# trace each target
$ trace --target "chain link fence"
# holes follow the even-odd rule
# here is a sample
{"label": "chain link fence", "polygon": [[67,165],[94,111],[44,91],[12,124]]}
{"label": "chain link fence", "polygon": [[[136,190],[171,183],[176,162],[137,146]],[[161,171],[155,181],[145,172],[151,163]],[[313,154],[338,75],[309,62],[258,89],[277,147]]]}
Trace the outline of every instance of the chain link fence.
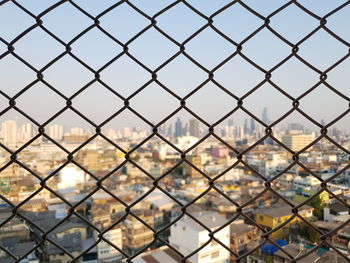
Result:
{"label": "chain link fence", "polygon": [[[0,198],[12,208],[9,216],[0,223],[1,228],[15,218],[20,218],[35,231],[41,240],[23,255],[17,255],[1,244],[0,249],[15,262],[22,262],[33,252],[48,244],[71,258],[71,262],[79,262],[100,242],[104,241],[122,254],[126,262],[131,262],[157,242],[166,246],[180,258],[180,262],[185,262],[214,240],[229,251],[235,262],[240,262],[259,249],[265,244],[272,244],[285,253],[291,262],[303,262],[304,258],[324,246],[331,248],[345,260],[350,261],[346,254],[334,246],[329,238],[348,224],[350,218],[334,229],[325,233],[299,213],[302,208],[321,193],[325,192],[348,208],[348,204],[329,189],[328,184],[350,167],[350,164],[325,180],[302,163],[299,157],[324,138],[349,156],[349,150],[328,135],[329,128],[349,113],[349,108],[333,120],[325,124],[316,120],[300,108],[300,101],[322,84],[349,103],[349,97],[327,82],[327,74],[350,57],[350,43],[327,27],[327,20],[348,6],[350,1],[346,1],[322,17],[317,15],[297,0],[288,1],[265,17],[254,9],[254,5],[238,0],[230,2],[208,16],[192,5],[191,1],[179,0],[171,3],[152,16],[149,15],[130,0],[117,1],[94,17],[74,0],[62,0],[53,4],[36,16],[26,8],[26,4],[13,0],[0,1],[0,9],[10,3],[23,12],[23,16],[28,16],[37,21],[10,41],[6,40],[0,36],[0,42],[8,48],[0,56],[0,61],[11,56],[35,73],[37,78],[14,95],[10,95],[1,89],[0,95],[8,101],[8,106],[0,111],[0,117],[12,110],[32,122],[38,131],[34,137],[14,151],[4,144],[0,145],[10,156],[10,160],[0,169],[0,173],[13,164],[20,166],[40,181],[40,187],[29,196],[19,203],[14,203],[1,194]],[[122,100],[125,105],[101,123],[96,123],[75,107],[74,100],[94,83],[98,83]],[[234,147],[215,132],[217,127],[224,119],[241,110],[265,128],[265,135],[248,147],[244,149]],[[96,138],[102,138],[125,155],[124,161],[103,177],[98,177],[79,163],[75,158],[77,153]],[[181,97],[159,80],[157,76],[159,71],[164,68],[179,56],[183,56],[189,60],[208,76],[186,96]],[[72,111],[94,127],[94,134],[72,151],[69,150],[48,135],[46,126],[66,111]],[[224,171],[213,178],[202,171],[188,158],[190,152],[211,136],[235,153],[237,161]],[[108,189],[105,184],[106,180],[126,163],[130,163],[143,172],[154,183],[152,188],[130,204],[121,199]],[[238,166],[242,165],[264,181],[265,190],[244,204],[240,204],[230,198],[217,184],[217,180],[229,170]],[[236,95],[216,80],[215,74],[218,70],[235,57],[240,57],[266,76],[261,82],[242,96]],[[319,31],[324,31],[341,44],[349,49],[348,53],[325,70],[321,70],[299,55],[299,47]],[[131,149],[126,150],[104,134],[102,128],[127,109],[150,126],[152,130],[150,135]],[[149,76],[149,80],[128,97],[119,94],[118,90],[104,82],[100,74],[114,62],[126,56],[139,65]],[[45,72],[67,55],[95,75],[90,82],[68,97],[45,79]],[[208,83],[212,83],[232,98],[235,103],[230,112],[212,124],[194,112],[187,104],[188,99],[199,91]],[[130,157],[135,152],[148,141],[155,136],[178,152],[180,159],[173,167],[159,177],[155,177]],[[66,105],[45,122],[38,122],[28,113],[20,109],[16,102],[37,83],[41,83],[65,100]],[[165,178],[177,168],[185,163],[199,173],[207,180],[207,189],[187,204],[183,204],[161,185],[160,181]],[[244,106],[245,99],[267,83],[290,100],[290,110],[272,123],[266,123]],[[94,28],[111,40],[122,50],[119,54],[110,58],[109,62],[96,70],[75,54],[73,45],[86,34]],[[63,47],[64,51],[41,68],[36,67],[16,52],[16,43],[35,29],[40,29]],[[275,181],[296,164],[320,181],[320,189],[304,201],[296,205],[272,188]],[[48,191],[69,206],[69,213],[58,223],[52,226],[48,230],[43,228],[21,211],[21,207],[43,190]],[[183,109],[207,128],[207,134],[188,149],[182,150],[159,132],[161,126]],[[299,113],[319,128],[320,134],[316,139],[302,149],[296,151],[289,148],[274,136],[274,127],[295,112]],[[90,193],[78,202],[72,203],[48,184],[49,180],[71,162],[97,181]],[[153,83],[155,83],[178,101],[178,108],[159,122],[154,124],[133,107],[133,98]],[[244,156],[267,139],[271,139],[277,145],[288,151],[291,157],[290,165],[275,176],[267,178],[245,161]],[[39,138],[44,138],[66,153],[66,161],[44,178],[24,163],[18,157],[26,148]],[[77,212],[78,207],[88,201],[91,196],[101,190],[107,193],[124,206],[125,214],[103,231]],[[222,226],[213,231],[189,212],[192,205],[213,190],[229,201],[236,211],[235,216]],[[177,52],[154,69],[150,68],[130,51],[131,44],[152,28],[177,47]],[[156,229],[133,211],[133,207],[157,189],[181,207],[179,215],[160,229]],[[271,68],[264,68],[252,59],[245,52],[245,45],[262,30],[267,30],[290,47],[290,53]],[[133,217],[153,232],[153,241],[147,246],[133,254],[128,253],[105,237],[106,233],[129,217]],[[306,224],[320,235],[320,241],[306,253],[293,255],[271,238],[272,234],[285,226],[295,218]],[[268,230],[247,215],[244,210],[267,192],[271,192],[286,204],[294,215],[274,229]],[[319,80],[298,97],[290,95],[286,90],[275,83],[273,79],[274,72],[285,65],[293,57],[319,75]],[[208,68],[197,60],[185,48],[204,31],[210,29],[232,47],[232,53],[213,68]],[[188,254],[182,254],[161,235],[185,216],[193,220],[209,233],[207,242]],[[77,254],[64,247],[49,235],[61,224],[73,216],[78,218],[98,233],[96,241],[85,248],[83,252]],[[270,22],[279,14],[290,6],[294,6],[318,22],[318,26],[296,43],[291,42],[272,27]],[[63,40],[48,29],[43,21],[45,17],[64,4],[68,4],[90,21],[90,25],[68,41]],[[256,247],[243,254],[238,254],[214,235],[239,218],[243,218],[262,232],[261,241]],[[148,25],[124,43],[101,25],[100,20],[110,12],[122,6],[127,6],[148,21]],[[193,16],[197,16],[206,21],[204,25],[191,33],[189,37],[180,43],[163,29],[158,22],[159,17],[181,4],[191,11]],[[239,6],[260,20],[260,26],[250,32],[246,32],[246,37],[239,42],[222,32],[214,23],[217,16],[235,6]],[[1,25],[7,27],[12,25]]]}

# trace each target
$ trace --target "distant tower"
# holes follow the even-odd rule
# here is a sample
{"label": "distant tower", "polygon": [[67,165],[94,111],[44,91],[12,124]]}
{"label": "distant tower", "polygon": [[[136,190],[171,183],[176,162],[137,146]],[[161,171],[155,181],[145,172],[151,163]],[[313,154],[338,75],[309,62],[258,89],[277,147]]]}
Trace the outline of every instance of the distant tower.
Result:
{"label": "distant tower", "polygon": [[28,141],[32,138],[34,134],[33,133],[33,125],[30,123],[25,123],[21,128],[20,133],[20,137],[21,141]]}
{"label": "distant tower", "polygon": [[250,123],[250,134],[253,134],[255,131],[256,130],[255,121],[253,118],[251,118]]}
{"label": "distant tower", "polygon": [[183,130],[182,127],[182,123],[180,119],[181,118],[177,118],[177,121],[175,123],[175,137],[181,137],[182,135]]}
{"label": "distant tower", "polygon": [[249,134],[248,120],[246,119],[245,118],[244,125],[244,132],[245,134]]}
{"label": "distant tower", "polygon": [[5,145],[8,146],[16,145],[17,141],[17,122],[14,120],[7,120],[3,122],[1,128],[2,128],[2,132],[3,140]]}
{"label": "distant tower", "polygon": [[232,127],[234,124],[234,123],[233,119],[229,119],[228,122],[228,126]]}
{"label": "distant tower", "polygon": [[269,118],[268,117],[268,111],[267,107],[264,107],[262,113],[262,121],[267,124],[271,123],[270,122]]}
{"label": "distant tower", "polygon": [[189,135],[195,137],[199,138],[199,122],[195,119],[191,119],[189,122]]}
{"label": "distant tower", "polygon": [[170,124],[167,130],[167,136],[172,137],[173,132],[172,129],[172,125]]}
{"label": "distant tower", "polygon": [[63,126],[56,124],[55,124],[49,127],[49,135],[52,139],[57,140],[62,140],[64,134],[64,130]]}
{"label": "distant tower", "polygon": [[183,129],[182,135],[186,136],[188,132],[188,123],[186,123]]}

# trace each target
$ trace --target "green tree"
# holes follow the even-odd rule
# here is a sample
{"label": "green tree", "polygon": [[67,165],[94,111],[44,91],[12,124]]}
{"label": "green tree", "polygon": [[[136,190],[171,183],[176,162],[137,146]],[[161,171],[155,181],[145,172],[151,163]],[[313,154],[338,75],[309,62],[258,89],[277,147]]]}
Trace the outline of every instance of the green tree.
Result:
{"label": "green tree", "polygon": [[315,217],[320,220],[323,220],[323,210],[325,206],[325,204],[322,200],[320,196],[321,195],[318,195],[310,201],[309,200],[308,205],[312,206],[314,208],[314,212],[313,213]]}
{"label": "green tree", "polygon": [[318,243],[320,240],[320,233],[318,232],[312,227],[309,224],[305,223],[301,223],[299,227],[299,234],[304,237],[312,243]]}

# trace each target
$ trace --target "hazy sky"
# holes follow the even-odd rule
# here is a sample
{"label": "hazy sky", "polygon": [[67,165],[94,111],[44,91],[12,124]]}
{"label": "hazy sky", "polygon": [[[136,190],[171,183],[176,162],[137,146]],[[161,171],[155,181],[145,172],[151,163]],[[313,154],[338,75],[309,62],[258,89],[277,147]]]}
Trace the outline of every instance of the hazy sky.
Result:
{"label": "hazy sky", "polygon": [[[151,75],[125,55],[101,72],[101,79],[123,96],[127,97],[151,79]],[[240,56],[236,56],[215,72],[214,79],[239,98],[264,79],[264,74],[245,61]],[[299,55],[323,72],[329,67],[348,53],[349,48],[322,30],[300,45]],[[185,57],[181,55],[157,73],[158,79],[182,98],[206,79],[208,75]],[[213,68],[235,51],[235,47],[208,27],[198,36],[186,44],[186,52],[209,70]],[[72,44],[72,53],[97,70],[122,51],[121,47],[101,33],[98,29],[94,29]],[[129,45],[129,52],[153,71],[180,49],[154,29],[150,29]],[[43,72],[45,80],[68,97],[94,78],[93,74],[68,55]],[[291,48],[266,29],[244,44],[242,53],[268,71],[291,53]],[[15,52],[28,61],[38,70],[66,49],[38,27],[15,44]],[[73,105],[98,124],[123,106],[123,101],[96,82],[73,101]],[[42,17],[43,25],[67,43],[91,24],[92,20],[82,14],[68,2]],[[188,99],[187,106],[210,122],[214,122],[235,106],[237,102],[211,83],[207,83],[199,92]],[[179,101],[153,83],[130,101],[130,105],[155,124],[179,106]],[[320,75],[293,58],[272,74],[272,80],[293,97],[297,97],[318,82]],[[64,101],[42,84],[37,84],[17,99],[17,106],[27,112],[39,122],[43,122],[66,105]],[[99,19],[102,27],[124,43],[149,24],[149,20],[134,11],[125,3]],[[348,102],[322,85],[300,101],[300,108],[318,120],[329,122],[348,108]],[[236,4],[213,18],[214,25],[238,43],[265,22]],[[207,22],[181,3],[157,18],[157,25],[179,42],[183,41]],[[318,21],[305,13],[292,4],[285,10],[271,18],[270,26],[294,44],[319,25]],[[275,120],[290,109],[292,102],[267,83],[244,100],[244,106],[260,117],[263,107],[268,106],[270,119]],[[0,61],[0,88],[11,97],[36,78],[35,73],[9,54]],[[0,37],[9,42],[36,21],[10,2],[0,6]],[[328,83],[350,97],[350,57],[328,74]],[[350,43],[350,4],[336,14],[328,18],[327,27]],[[346,1],[334,0],[305,0],[299,2],[321,17]],[[247,0],[243,1],[265,17],[288,1],[272,0]],[[229,0],[187,0],[208,17],[230,1]],[[115,0],[76,0],[75,2],[91,14],[95,16],[116,2]],[[174,1],[164,0],[130,1],[150,16]],[[51,0],[18,0],[32,12],[38,14],[55,2]],[[126,112],[112,122],[110,127],[137,126],[141,123],[137,118]],[[53,122],[71,126],[84,125],[84,121],[72,113],[67,113]],[[306,120],[297,113],[282,124],[294,121],[306,124]],[[350,115],[334,126],[348,129],[350,122]],[[239,112],[231,117],[237,123],[249,116]],[[15,117],[14,111],[0,117],[0,121]],[[9,103],[0,95],[0,108],[5,108]],[[0,55],[8,48],[0,42]]]}

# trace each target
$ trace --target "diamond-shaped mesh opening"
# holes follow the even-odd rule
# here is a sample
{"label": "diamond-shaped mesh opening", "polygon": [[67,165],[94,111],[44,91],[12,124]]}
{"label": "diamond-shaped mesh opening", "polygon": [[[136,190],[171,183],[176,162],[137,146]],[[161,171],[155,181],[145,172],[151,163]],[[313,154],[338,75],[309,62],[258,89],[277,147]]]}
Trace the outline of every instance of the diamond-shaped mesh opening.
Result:
{"label": "diamond-shaped mesh opening", "polygon": [[34,1],[5,1],[0,2],[0,22],[5,25],[0,31],[0,243],[0,262],[78,262],[273,262],[348,262],[349,184],[349,96],[347,80],[350,44],[346,34],[349,9],[349,1],[274,1],[270,3],[251,1],[154,1],[148,3],[137,1]]}
{"label": "diamond-shaped mesh opening", "polygon": [[127,97],[132,94],[151,80],[151,74],[143,69],[144,68],[139,65],[135,62],[129,57],[124,55],[118,59],[101,72],[101,80],[116,92],[122,96]]}
{"label": "diamond-shaped mesh opening", "polygon": [[[72,95],[83,87],[93,79],[94,77],[93,73],[87,69],[85,67],[68,55],[66,55],[51,66],[44,71],[45,77],[45,81],[50,85],[54,87],[63,94],[67,96]],[[69,67],[66,66],[69,65]]]}
{"label": "diamond-shaped mesh opening", "polygon": [[[101,18],[101,24],[102,28],[106,30],[120,41],[124,43],[129,40],[142,30],[149,25],[148,19],[141,15],[135,10],[126,3],[124,3],[110,11]],[[119,26],[123,24],[123,27]]]}
{"label": "diamond-shaped mesh opening", "polygon": [[[306,41],[300,45],[300,52],[297,53],[304,59],[311,64],[316,68],[322,71],[330,67],[344,57],[348,52],[348,47],[329,34],[329,33],[323,30],[319,30],[314,34]],[[328,47],[330,46],[334,46],[335,50],[334,52],[329,52]],[[319,53],[322,53],[322,60],[320,60]]]}
{"label": "diamond-shaped mesh opening", "polygon": [[264,80],[264,72],[257,69],[239,55],[237,55],[215,71],[215,79],[219,84],[223,86],[235,95],[239,97],[242,96],[252,89],[254,88]]}
{"label": "diamond-shaped mesh opening", "polygon": [[[248,41],[244,46],[242,53],[246,55],[250,59],[254,62],[258,64],[262,68],[268,70],[276,65],[290,54],[290,47],[287,45],[276,36],[267,29],[262,29]],[[270,56],[270,54],[274,53],[274,56]]]}
{"label": "diamond-shaped mesh opening", "polygon": [[[286,39],[292,43],[296,43],[304,38],[308,34],[314,30],[319,25],[318,20],[310,16],[302,10],[296,5],[292,4],[277,14],[272,17],[270,25],[276,31]],[[294,25],[300,29],[298,30],[292,30],[288,25],[295,17],[299,17],[295,22],[294,20]]]}
{"label": "diamond-shaped mesh opening", "polygon": [[[35,72],[13,56],[12,55],[8,55],[1,59],[0,65],[0,69],[2,73],[1,78],[3,85],[1,90],[10,96],[14,95],[26,87],[33,82],[36,78]],[[21,78],[17,78],[17,72],[21,72]],[[5,78],[6,75],[9,78]]]}
{"label": "diamond-shaped mesh opening", "polygon": [[237,3],[220,13],[215,17],[215,21],[214,25],[223,33],[234,41],[239,43],[247,37],[248,37],[250,33],[258,29],[263,23],[261,19],[250,12],[241,5]]}
{"label": "diamond-shaped mesh opening", "polygon": [[[24,12],[24,11],[18,8],[14,3],[10,2],[3,4],[0,13],[1,20],[0,22],[3,24],[8,23],[12,23],[14,27],[2,27],[0,32],[3,39],[10,41],[16,37],[34,24],[35,24],[35,20]],[[16,21],[15,17],[22,17],[22,22]]]}
{"label": "diamond-shaped mesh opening", "polygon": [[[34,28],[26,34],[15,43],[15,53],[22,57],[28,61],[30,61],[29,64],[38,69],[39,69],[47,65],[50,61],[54,59],[58,56],[64,51],[64,47],[57,41],[48,34],[42,30],[38,28]],[[48,45],[52,48],[47,49]]]}
{"label": "diamond-shaped mesh opening", "polygon": [[54,34],[59,38],[65,42],[69,41],[92,24],[92,21],[73,6],[67,2],[60,5],[51,12],[47,13],[43,18],[43,20],[47,29]]}
{"label": "diamond-shaped mesh opening", "polygon": [[[59,111],[65,106],[64,101],[57,93],[53,91],[43,83],[37,83],[23,93],[16,101],[17,107],[28,114],[36,121],[40,123],[43,123],[49,119]],[[41,95],[48,99],[44,102],[42,102]],[[45,114],[42,113],[45,112]]]}
{"label": "diamond-shaped mesh opening", "polygon": [[[82,62],[87,63],[91,67],[96,70],[100,68],[110,61],[113,58],[119,54],[122,50],[121,46],[119,45],[106,35],[97,28],[93,28],[87,32],[83,35],[76,41],[72,45],[72,53],[79,58]],[[97,45],[93,44],[96,40],[99,44]]]}
{"label": "diamond-shaped mesh opening", "polygon": [[[228,42],[221,36],[210,28],[206,28],[199,33],[196,37],[191,39],[186,46],[186,53],[201,64],[205,68],[209,70],[213,68],[223,61],[228,57],[235,51],[235,47]],[[202,45],[203,41],[207,41],[211,44],[207,45]],[[218,46],[218,49],[214,48]]]}
{"label": "diamond-shaped mesh opening", "polygon": [[160,33],[154,28],[150,28],[139,37],[129,44],[130,54],[133,56],[141,63],[149,68],[154,69],[158,67],[174,55],[178,51],[176,45]]}
{"label": "diamond-shaped mesh opening", "polygon": [[[168,11],[164,13],[157,18],[159,28],[168,34],[174,39],[180,43],[184,41],[203,26],[206,24],[206,20],[201,17],[197,15],[183,3],[179,3]],[[171,21],[177,20],[179,21],[176,25]]]}

